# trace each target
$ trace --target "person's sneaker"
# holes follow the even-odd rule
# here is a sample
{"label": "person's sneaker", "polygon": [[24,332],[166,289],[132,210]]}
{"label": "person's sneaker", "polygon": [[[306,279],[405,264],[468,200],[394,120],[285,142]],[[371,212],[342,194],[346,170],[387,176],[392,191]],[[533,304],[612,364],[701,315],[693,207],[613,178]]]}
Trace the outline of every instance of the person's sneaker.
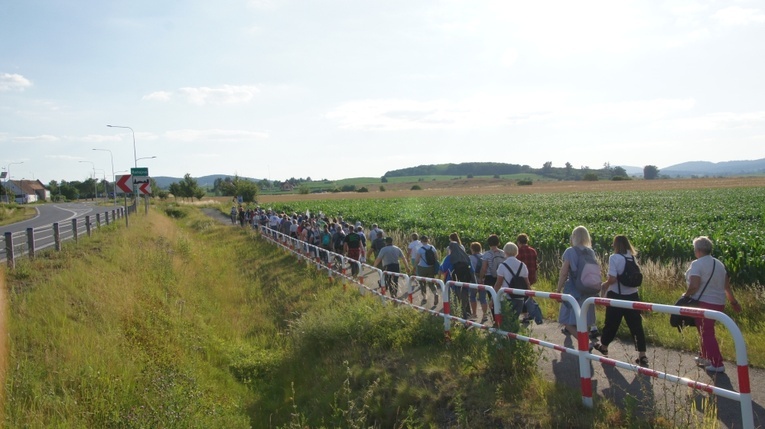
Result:
{"label": "person's sneaker", "polygon": [[725,369],[724,365],[719,366],[715,366],[710,364],[711,365],[706,366],[705,369],[707,372],[714,373],[724,373]]}
{"label": "person's sneaker", "polygon": [[711,365],[711,361],[705,358],[701,357],[695,357],[694,359],[696,366],[701,367],[706,367]]}
{"label": "person's sneaker", "polygon": [[423,306],[427,304],[427,299],[423,298],[420,303],[421,306]]}
{"label": "person's sneaker", "polygon": [[636,359],[635,363],[642,367],[646,367],[645,368],[649,367],[649,362],[647,356],[643,356]]}
{"label": "person's sneaker", "polygon": [[589,338],[594,341],[598,340],[599,336],[600,338],[600,333],[597,328],[593,328],[595,329],[591,329],[589,333]]}

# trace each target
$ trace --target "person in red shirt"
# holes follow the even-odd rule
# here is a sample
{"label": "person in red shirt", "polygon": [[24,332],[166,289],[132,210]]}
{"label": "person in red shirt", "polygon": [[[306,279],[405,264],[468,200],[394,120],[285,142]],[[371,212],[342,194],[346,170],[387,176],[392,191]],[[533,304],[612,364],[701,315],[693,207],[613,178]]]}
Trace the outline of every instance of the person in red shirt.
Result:
{"label": "person in red shirt", "polygon": [[524,263],[527,267],[529,272],[528,280],[532,286],[537,280],[538,261],[537,260],[537,251],[532,247],[528,245],[529,238],[527,234],[523,233],[517,236],[516,242],[518,249],[517,259]]}
{"label": "person in red shirt", "polygon": [[[532,247],[528,245],[529,238],[527,234],[522,233],[517,236],[516,242],[518,249],[518,253],[516,258],[525,264],[528,270],[528,276],[529,284],[533,285],[537,280],[538,261],[537,260],[537,251]],[[522,320],[524,324],[528,323],[531,319],[528,313],[527,305],[525,303],[522,310]]]}

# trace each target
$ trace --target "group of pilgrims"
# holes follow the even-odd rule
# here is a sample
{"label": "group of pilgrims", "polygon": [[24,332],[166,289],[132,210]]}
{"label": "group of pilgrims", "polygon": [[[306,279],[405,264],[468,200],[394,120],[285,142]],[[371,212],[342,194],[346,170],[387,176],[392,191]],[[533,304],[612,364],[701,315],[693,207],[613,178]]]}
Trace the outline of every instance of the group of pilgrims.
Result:
{"label": "group of pilgrims", "polygon": [[[498,291],[503,287],[529,290],[537,281],[538,263],[537,252],[529,243],[529,235],[519,233],[514,241],[506,242],[500,249],[501,239],[494,233],[486,238],[487,250],[477,241],[464,246],[457,233],[451,233],[443,257],[428,236],[412,232],[404,251],[375,223],[366,231],[361,221],[347,222],[342,216],[330,217],[320,213],[288,213],[258,207],[247,209],[234,206],[231,211],[232,223],[274,230],[319,248],[319,256],[325,264],[330,265],[329,251],[345,256],[350,260],[351,276],[358,276],[362,263],[369,263],[386,272],[384,284],[390,295],[399,299],[398,276],[392,273],[405,273],[416,276],[422,307],[428,303],[428,293],[432,294],[434,309],[439,304],[439,291],[432,279],[485,285]],[[730,287],[729,277],[722,262],[711,256],[713,245],[709,238],[702,236],[693,240],[695,258],[686,274],[687,289],[685,296],[699,301],[701,308],[722,311],[727,297],[735,311],[742,311]],[[638,355],[635,364],[648,367],[645,336],[640,311],[607,306],[602,336],[596,324],[594,306],[590,306],[590,311],[585,315],[590,332],[590,349],[607,356],[609,344],[614,340],[622,319],[627,324]],[[590,234],[584,226],[577,226],[570,236],[570,246],[563,252],[556,292],[573,296],[581,305],[588,297],[575,286],[577,273],[585,263],[582,254],[594,256]],[[636,260],[637,252],[625,235],[615,235],[613,242],[613,253],[609,258],[607,275],[597,293],[602,297],[630,301],[640,301],[638,288],[623,284],[620,276],[624,274],[628,260]],[[700,351],[695,363],[710,372],[725,372],[714,328],[714,320],[698,318],[696,322],[700,339]],[[477,319],[479,303],[482,316],[480,323],[486,323],[490,312],[485,288],[470,288],[456,285],[451,287],[463,319]],[[512,307],[522,324],[543,323],[542,312],[533,298],[514,295],[510,297]],[[576,335],[576,313],[570,304],[561,302],[558,319],[563,336]]]}

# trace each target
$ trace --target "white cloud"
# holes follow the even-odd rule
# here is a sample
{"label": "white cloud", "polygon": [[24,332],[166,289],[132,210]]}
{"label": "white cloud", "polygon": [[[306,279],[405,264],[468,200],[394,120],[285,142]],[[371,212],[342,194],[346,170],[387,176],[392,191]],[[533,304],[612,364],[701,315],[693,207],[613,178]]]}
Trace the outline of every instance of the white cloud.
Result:
{"label": "white cloud", "polygon": [[676,128],[683,130],[725,130],[742,129],[765,128],[765,111],[759,111],[757,112],[745,112],[741,113],[725,112],[718,112],[696,117],[685,118],[672,121],[672,125]]}
{"label": "white cloud", "polygon": [[103,143],[107,142],[109,143],[114,142],[118,142],[122,140],[121,135],[88,135],[79,139],[79,140],[90,143]]}
{"label": "white cloud", "polygon": [[224,85],[218,88],[202,87],[185,87],[179,89],[179,93],[185,97],[187,102],[195,105],[218,104],[230,104],[247,103],[260,91],[256,86],[250,86]]}
{"label": "white cloud", "polygon": [[57,160],[70,161],[76,161],[83,160],[83,157],[74,156],[68,155],[45,155],[44,158],[49,159]]}
{"label": "white cloud", "polygon": [[60,140],[58,137],[50,135],[41,135],[37,136],[27,136],[17,137],[12,140],[22,142],[56,142]]}
{"label": "white cloud", "polygon": [[177,96],[190,104],[201,106],[208,105],[241,104],[250,102],[260,91],[259,87],[244,85],[224,85],[215,88],[209,87],[184,87],[180,88],[174,92],[168,91],[156,91],[143,96],[142,100],[150,101],[165,102],[171,101]]}
{"label": "white cloud", "polygon": [[691,110],[696,104],[694,99],[655,99],[653,100],[641,100],[617,102],[596,104],[579,108],[570,112],[571,116],[578,117],[582,117],[590,121],[602,121],[643,122],[663,119],[676,113]]}
{"label": "white cloud", "polygon": [[724,25],[735,26],[747,25],[753,23],[765,23],[765,14],[762,10],[756,9],[744,8],[737,6],[731,6],[717,11],[713,16],[715,18]]}
{"label": "white cloud", "polygon": [[550,110],[562,103],[561,94],[540,94],[515,94],[511,96],[478,95],[458,101],[443,99],[424,101],[401,99],[376,99],[352,101],[344,103],[328,113],[325,117],[338,123],[341,129],[389,131],[420,129],[455,129],[510,125],[540,120],[550,115]]}
{"label": "white cloud", "polygon": [[[661,99],[628,101],[587,105],[567,98],[566,94],[541,92],[506,96],[494,96],[480,95],[457,101],[451,100],[440,100],[422,101],[394,99],[361,100],[344,103],[327,114],[327,118],[336,122],[343,129],[389,131],[420,129],[450,129],[501,126],[512,126],[544,121],[556,126],[584,126],[605,121],[612,122],[643,122],[660,120],[694,108],[694,99]],[[577,102],[571,106],[568,101]]]}
{"label": "white cloud", "polygon": [[173,141],[186,142],[203,142],[214,143],[219,141],[242,142],[267,139],[268,133],[240,130],[226,130],[218,129],[202,130],[184,129],[180,130],[169,131],[164,134],[166,138]]}
{"label": "white cloud", "polygon": [[21,75],[17,74],[2,73],[0,76],[0,92],[9,91],[22,91],[32,86],[32,82],[27,79]]}
{"label": "white cloud", "polygon": [[503,53],[501,59],[503,66],[510,68],[517,62],[519,55],[518,51],[513,48],[507,48]]}
{"label": "white cloud", "polygon": [[142,100],[154,101],[165,102],[170,101],[171,97],[172,97],[172,93],[165,91],[157,91],[152,93],[151,93],[142,97]]}

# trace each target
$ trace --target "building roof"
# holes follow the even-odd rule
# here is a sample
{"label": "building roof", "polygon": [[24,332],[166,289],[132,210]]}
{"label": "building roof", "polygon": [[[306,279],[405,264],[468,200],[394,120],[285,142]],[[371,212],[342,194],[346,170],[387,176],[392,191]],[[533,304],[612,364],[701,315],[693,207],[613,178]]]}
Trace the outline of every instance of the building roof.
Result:
{"label": "building roof", "polygon": [[38,180],[11,180],[10,182],[16,187],[26,194],[35,194],[39,191],[45,191],[46,189],[44,185]]}

